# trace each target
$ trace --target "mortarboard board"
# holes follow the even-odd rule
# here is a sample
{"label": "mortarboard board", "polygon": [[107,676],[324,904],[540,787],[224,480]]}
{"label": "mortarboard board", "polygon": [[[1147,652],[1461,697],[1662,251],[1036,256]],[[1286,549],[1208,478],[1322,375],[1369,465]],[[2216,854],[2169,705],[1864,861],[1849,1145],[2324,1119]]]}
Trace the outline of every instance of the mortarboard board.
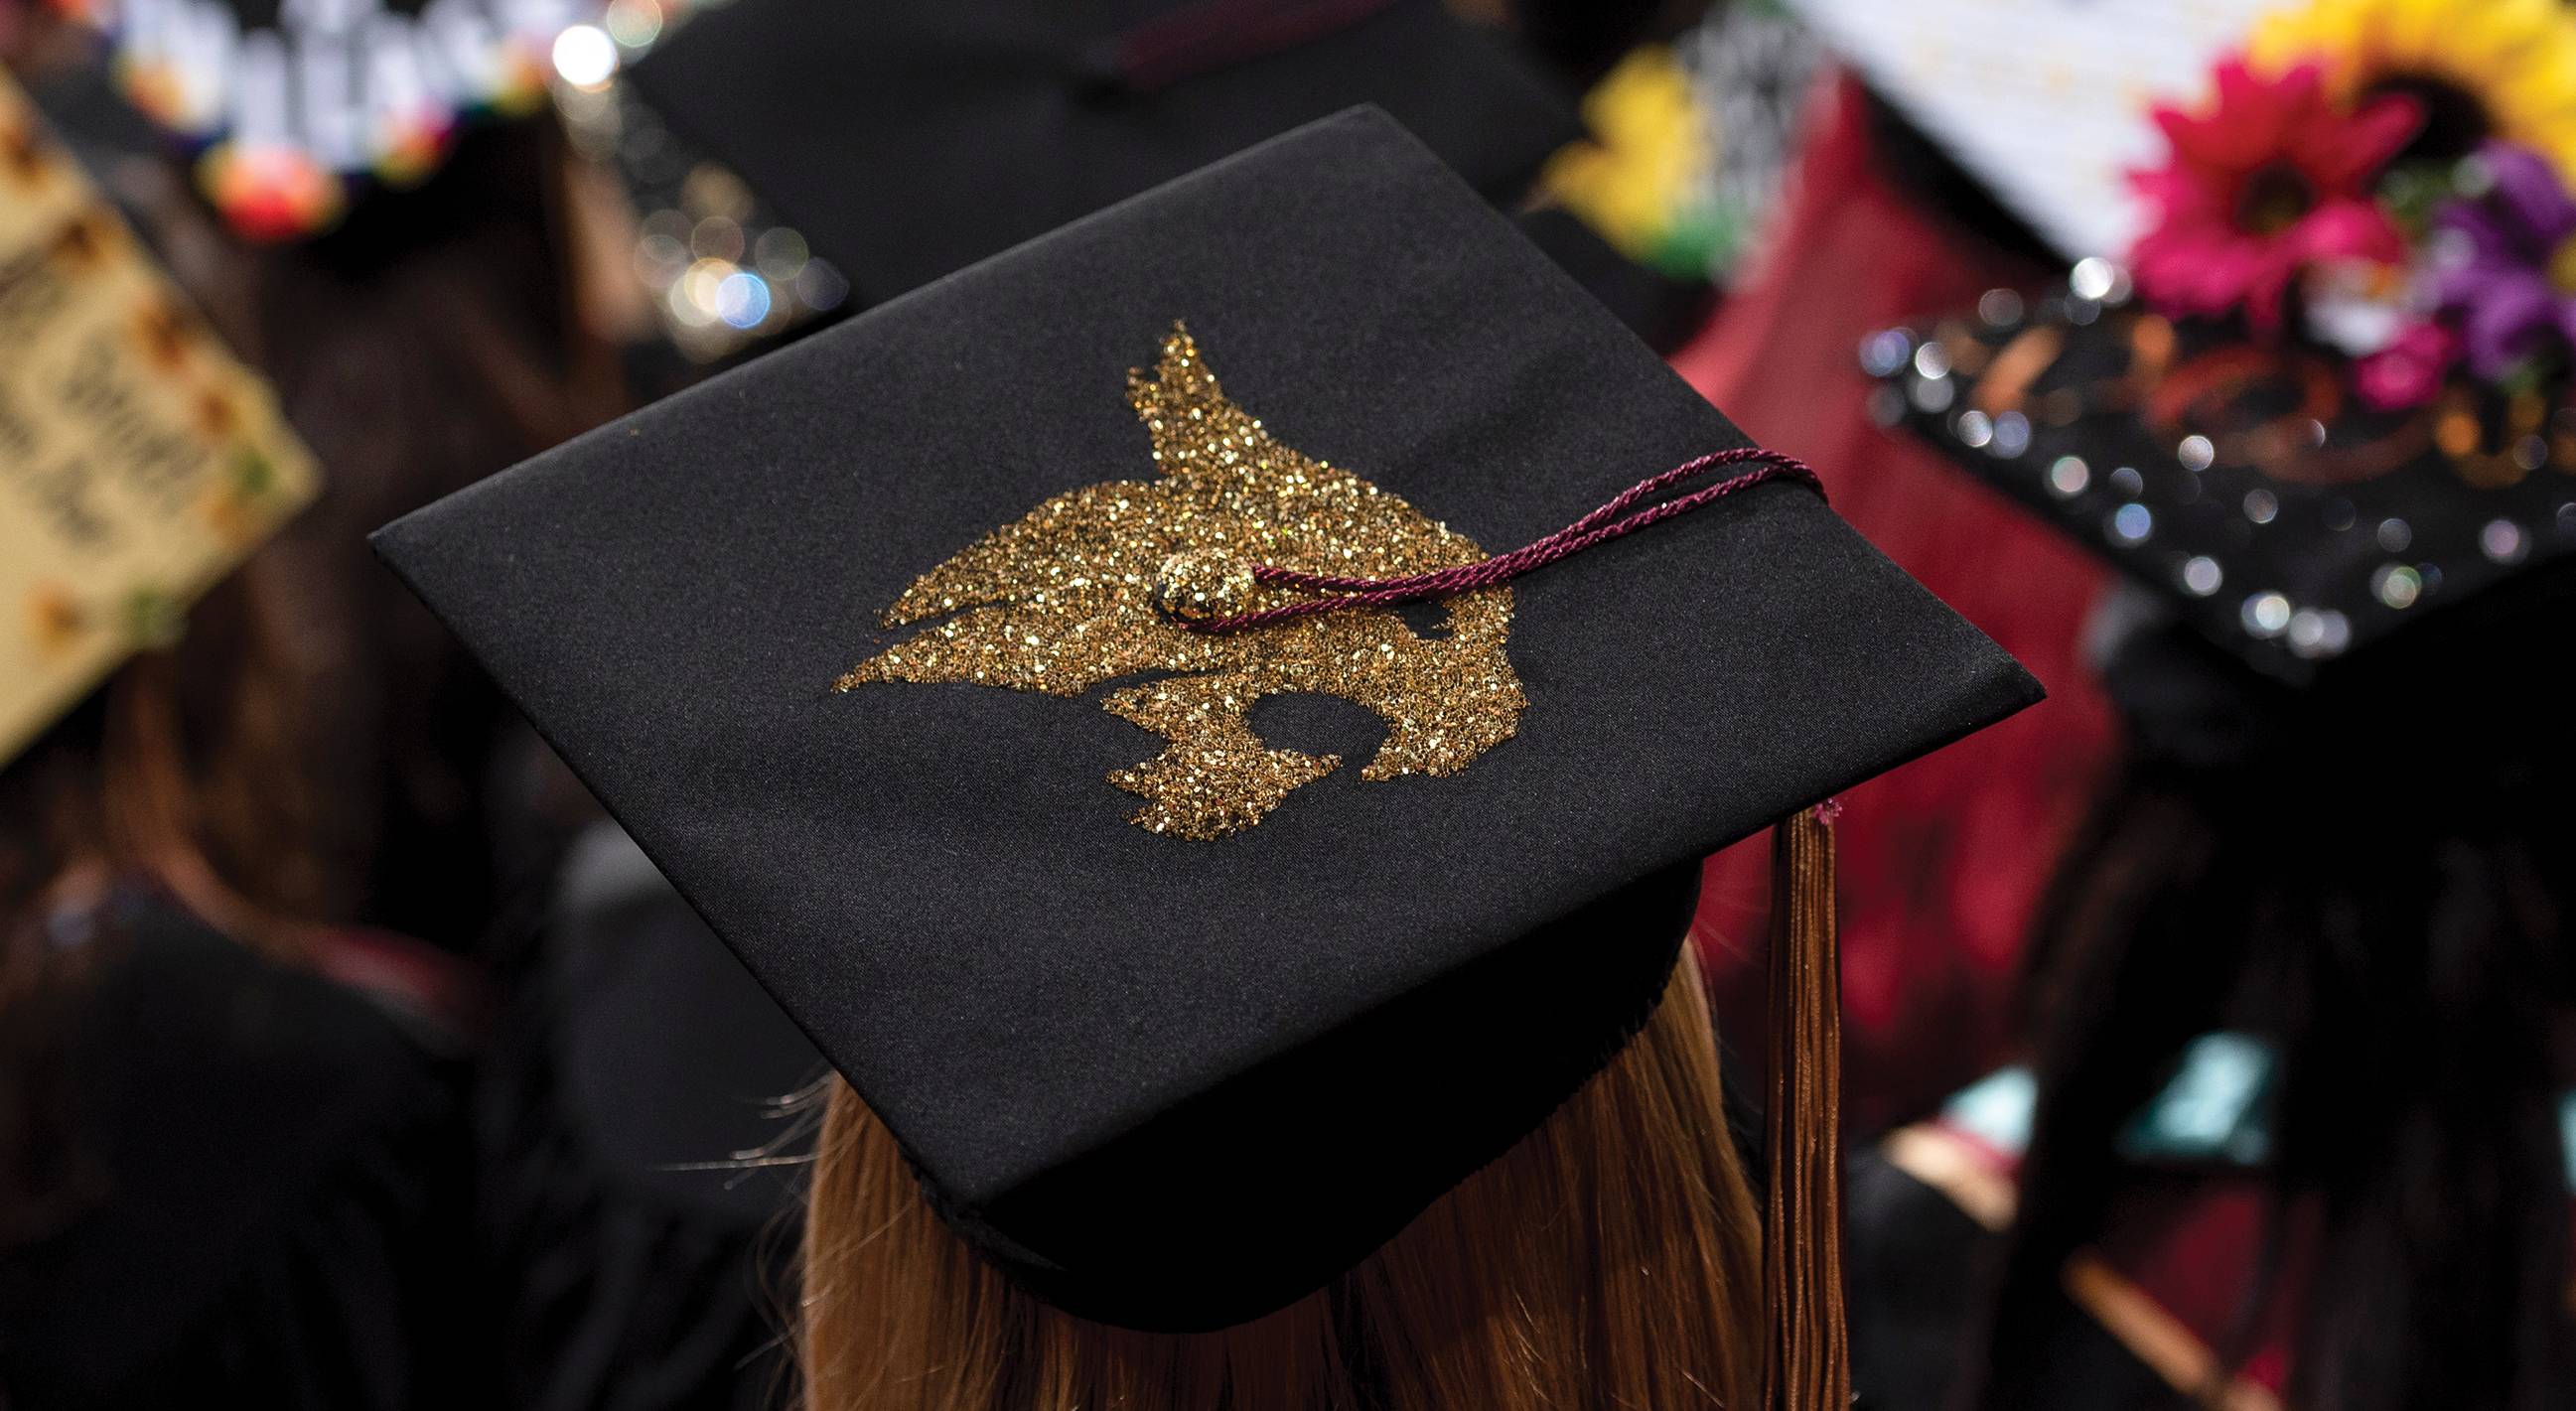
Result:
{"label": "mortarboard board", "polygon": [[2325,683],[2340,662],[2385,643],[2419,652],[2445,625],[2510,628],[2536,605],[2557,600],[2576,556],[2576,413],[2539,389],[2479,394],[2459,385],[2426,407],[2378,411],[2349,388],[2350,364],[2324,348],[2250,341],[2239,327],[2202,320],[2171,320],[2129,302],[2126,274],[2097,259],[2077,269],[2070,288],[2029,302],[2007,291],[1987,297],[1987,311],[1874,334],[1862,347],[1863,364],[1880,377],[1879,414],[1910,426],[1976,475],[2123,570],[2199,637],[2271,681],[2298,688]]}
{"label": "mortarboard board", "polygon": [[[1973,471],[2125,569],[2200,638],[2260,675],[2247,679],[2272,701],[2336,681],[2365,681],[2380,705],[2418,709],[2467,683],[2424,670],[2437,657],[2475,656],[2466,634],[2421,626],[2512,628],[2530,608],[2562,598],[2576,537],[2576,408],[2569,405],[2570,304],[2551,278],[2550,255],[2576,227],[2576,101],[2562,77],[2576,58],[2576,22],[2546,3],[2489,7],[2475,41],[2442,27],[2361,23],[2327,0],[2252,17],[2229,2],[2203,16],[2106,16],[2159,40],[2199,36],[2169,58],[2243,44],[2242,52],[2185,66],[2162,84],[2190,101],[2147,104],[2130,95],[2097,115],[2092,138],[2050,158],[2097,181],[2126,177],[2116,229],[2128,267],[2090,253],[2044,298],[1991,290],[1974,313],[1870,336],[1860,350],[1884,421],[1906,421]],[[2485,43],[2481,63],[2459,64],[2458,43]],[[2475,677],[2492,688],[2506,649]]]}
{"label": "mortarboard board", "polygon": [[[1229,1325],[1286,1305],[1357,1262],[1448,1189],[1528,1133],[1626,1039],[1670,972],[1702,855],[2031,702],[2037,684],[1863,542],[1805,487],[1770,483],[1423,611],[1354,610],[1216,637],[1166,617],[1179,550],[1248,546],[1310,567],[1376,575],[1442,567],[1545,536],[1641,475],[1746,446],[1743,437],[1386,115],[1362,110],[1318,123],[923,288],[578,440],[382,530],[381,554],[446,619],[900,1139],[933,1203],[985,1256],[1064,1309],[1110,1323],[1174,1330]],[[1829,966],[1801,992],[1832,1016]],[[1795,1246],[1831,1264],[1833,1237]]]}
{"label": "mortarboard board", "polygon": [[2122,177],[2125,168],[2152,158],[2159,136],[2141,97],[2185,94],[2197,86],[2211,61],[2237,44],[2273,0],[2100,0],[2076,6],[2044,0],[1922,0],[1898,6],[1875,0],[1789,0],[1789,8],[1936,147],[2067,259],[2116,254],[2135,236],[2146,214]]}
{"label": "mortarboard board", "polygon": [[645,109],[640,160],[668,167],[673,147],[693,148],[727,167],[814,253],[836,267],[859,306],[881,301],[1260,141],[1357,103],[1378,103],[1495,202],[1521,199],[1550,154],[1583,132],[1570,95],[1504,38],[1456,18],[1437,0],[987,0],[941,5],[851,5],[828,0],[733,0],[681,27],[624,76]]}
{"label": "mortarboard board", "polygon": [[313,499],[319,480],[311,456],[286,426],[270,388],[224,349],[42,122],[28,97],[0,71],[0,336],[10,351],[0,365],[0,602],[0,765],[11,760],[132,655],[175,640],[193,603]]}

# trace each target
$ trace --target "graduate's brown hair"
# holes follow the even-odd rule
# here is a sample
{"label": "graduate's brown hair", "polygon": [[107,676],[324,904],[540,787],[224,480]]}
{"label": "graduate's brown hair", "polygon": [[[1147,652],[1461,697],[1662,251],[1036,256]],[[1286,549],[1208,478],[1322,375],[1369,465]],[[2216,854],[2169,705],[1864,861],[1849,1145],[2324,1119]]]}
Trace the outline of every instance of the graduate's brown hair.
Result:
{"label": "graduate's brown hair", "polygon": [[1444,1197],[1362,1264],[1293,1306],[1239,1327],[1198,1335],[1118,1331],[1064,1314],[1004,1280],[929,1210],[892,1137],[845,1083],[831,1085],[807,1225],[801,1347],[808,1411],[1215,1411],[1583,1411],[1587,1408],[1751,1407],[1763,1376],[1759,1217],[1721,1109],[1717,1044],[1688,947],[1644,1030],[1538,1130]]}

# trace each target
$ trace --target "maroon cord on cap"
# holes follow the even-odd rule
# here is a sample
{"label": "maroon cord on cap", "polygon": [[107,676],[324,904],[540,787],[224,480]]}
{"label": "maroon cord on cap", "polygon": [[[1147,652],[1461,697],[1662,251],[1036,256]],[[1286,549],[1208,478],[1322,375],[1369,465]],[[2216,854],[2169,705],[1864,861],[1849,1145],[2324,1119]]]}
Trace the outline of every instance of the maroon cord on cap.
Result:
{"label": "maroon cord on cap", "polygon": [[1347,27],[1390,7],[1394,0],[1201,0],[1152,19],[1120,34],[1112,42],[1118,76],[1132,92],[1155,92],[1190,78],[1270,56]]}
{"label": "maroon cord on cap", "polygon": [[[1795,458],[1762,448],[1746,447],[1702,456],[1640,482],[1567,527],[1519,549],[1467,564],[1399,578],[1375,579],[1314,574],[1267,563],[1252,568],[1254,583],[1325,595],[1235,616],[1173,619],[1190,630],[1214,634],[1240,632],[1308,616],[1361,607],[1387,607],[1493,587],[1565,557],[1605,543],[1774,479],[1796,480],[1823,495],[1823,486],[1811,468]],[[1757,468],[1695,491],[1626,515],[1639,501],[1715,468],[1757,462]]]}

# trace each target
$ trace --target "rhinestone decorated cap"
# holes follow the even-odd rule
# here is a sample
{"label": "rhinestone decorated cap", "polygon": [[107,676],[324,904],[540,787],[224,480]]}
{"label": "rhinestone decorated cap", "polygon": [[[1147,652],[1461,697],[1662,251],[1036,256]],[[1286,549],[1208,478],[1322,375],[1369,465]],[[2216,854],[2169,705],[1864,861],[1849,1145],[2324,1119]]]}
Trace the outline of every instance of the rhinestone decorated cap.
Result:
{"label": "rhinestone decorated cap", "polygon": [[1973,473],[2127,573],[2199,637],[2269,681],[2303,689],[2354,674],[2346,664],[2370,656],[2369,671],[2411,674],[2376,647],[2404,642],[2427,663],[2481,651],[2417,626],[2441,621],[2470,628],[2500,657],[2530,628],[2535,608],[2565,598],[2576,574],[2576,408],[2543,387],[2480,396],[2456,385],[2424,406],[2378,411],[2357,395],[2350,361],[2324,348],[2250,340],[2239,327],[2167,319],[2127,296],[2126,280],[2098,259],[2078,268],[2068,287],[2028,301],[2007,290],[1988,296],[1983,309],[1871,335],[1860,351],[1882,421],[1906,426]]}
{"label": "rhinestone decorated cap", "polygon": [[384,529],[378,550],[453,628],[905,1145],[935,1208],[988,1259],[1070,1312],[1132,1327],[1199,1330],[1256,1318],[1319,1288],[1537,1125],[1635,1031],[1671,972],[1705,853],[2031,702],[2037,687],[2012,661],[1863,543],[1804,485],[1773,483],[1446,600],[1335,613],[1229,635],[1196,630],[1191,603],[1280,591],[1241,577],[1251,564],[1383,579],[1470,563],[1550,535],[1641,478],[1745,440],[1392,120],[1354,109],[1043,237],[608,427]]}

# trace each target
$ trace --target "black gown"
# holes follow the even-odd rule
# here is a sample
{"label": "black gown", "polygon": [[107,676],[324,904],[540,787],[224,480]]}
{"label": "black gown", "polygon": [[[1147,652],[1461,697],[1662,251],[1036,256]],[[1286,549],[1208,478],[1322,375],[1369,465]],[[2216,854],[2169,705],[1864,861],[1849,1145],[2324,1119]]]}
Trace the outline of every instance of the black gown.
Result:
{"label": "black gown", "polygon": [[[1848,1175],[1847,1280],[1857,1411],[1952,1411],[1978,1332],[1988,1269],[2000,1251],[2001,1233],[1982,1222],[1948,1179],[1908,1170],[1883,1146],[1855,1158]],[[2180,1387],[2206,1366],[2207,1348],[2122,1279],[2105,1310],[2062,1298],[2050,1312],[2042,1404],[2060,1411],[2168,1411],[2192,1404]],[[2279,1411],[2272,1390],[2242,1379],[2230,1389],[2229,1411]],[[1900,1147],[1923,1133],[1910,1128],[1895,1138]]]}
{"label": "black gown", "polygon": [[[778,1114],[775,1101],[829,1072],[818,1055],[618,828],[603,822],[584,833],[566,858],[554,911],[535,951],[519,969],[475,1091],[483,1226],[496,1263],[515,1272],[499,1294],[509,1328],[503,1351],[508,1405],[554,1411],[763,1411],[792,1405],[793,1266],[812,1122]],[[735,1160],[756,1149],[780,1165]]]}
{"label": "black gown", "polygon": [[491,1328],[478,1322],[461,1106],[452,1073],[388,1009],[317,973],[267,961],[161,899],[123,890],[95,915],[95,967],[80,979],[59,1030],[51,1073],[5,1079],[60,1084],[51,1096],[66,1114],[72,1187],[49,1229],[0,1250],[0,1405],[18,1411],[193,1405],[348,1411],[487,1404]]}
{"label": "black gown", "polygon": [[[2034,1403],[2061,1411],[2172,1411],[2213,1387],[2225,1411],[2279,1411],[2292,1376],[2298,1301],[2295,1290],[2274,1296],[2246,1335],[2242,1303],[2264,1245],[2271,1201],[2258,1168],[2268,1148],[2263,1094],[2271,1059],[2260,1043],[2223,1031],[2193,1041],[2166,1087],[2129,1124],[2119,1141],[2133,1176],[2104,1238],[2069,1260],[2033,1351]],[[1954,1096],[1934,1118],[1896,1131],[1852,1161],[1848,1183],[1847,1277],[1856,1391],[1863,1411],[1953,1411],[1977,1344],[2001,1243],[2014,1215],[2035,1090],[2025,1069],[2004,1069]],[[2576,1094],[2562,1106],[2570,1151],[2576,1151]],[[2214,1348],[2241,1343],[2249,1349],[2226,1367]]]}

